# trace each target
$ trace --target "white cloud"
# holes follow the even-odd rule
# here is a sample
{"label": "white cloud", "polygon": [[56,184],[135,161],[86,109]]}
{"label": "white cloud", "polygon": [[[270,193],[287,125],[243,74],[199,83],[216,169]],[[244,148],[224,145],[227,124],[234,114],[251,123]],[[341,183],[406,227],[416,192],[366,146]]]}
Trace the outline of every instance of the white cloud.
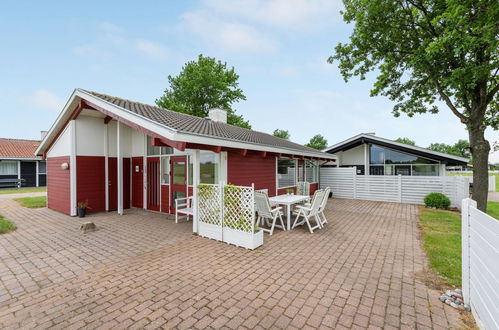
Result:
{"label": "white cloud", "polygon": [[168,53],[167,48],[162,45],[158,43],[149,40],[141,39],[137,39],[135,43],[135,46],[138,51],[152,58],[161,59],[163,59],[167,57]]}
{"label": "white cloud", "polygon": [[276,42],[249,25],[243,24],[236,22],[228,22],[212,15],[208,11],[200,10],[198,11],[188,12],[183,15],[183,21],[190,31],[198,35],[208,42],[217,45],[225,50],[241,52],[260,53],[264,53],[273,52],[276,48]]}
{"label": "white cloud", "polygon": [[65,104],[65,100],[59,97],[53,93],[45,89],[37,89],[33,94],[28,97],[28,103],[33,106],[43,109],[57,112],[61,111]]}
{"label": "white cloud", "polygon": [[205,0],[205,6],[213,11],[263,23],[286,29],[313,29],[321,27],[339,19],[339,11],[342,3],[338,0],[235,0],[231,1],[221,0]]}

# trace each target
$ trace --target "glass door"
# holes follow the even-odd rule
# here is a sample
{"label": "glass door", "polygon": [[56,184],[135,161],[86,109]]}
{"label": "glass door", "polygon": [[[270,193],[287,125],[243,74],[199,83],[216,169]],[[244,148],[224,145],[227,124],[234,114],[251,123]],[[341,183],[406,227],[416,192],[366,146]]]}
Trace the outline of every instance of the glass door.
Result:
{"label": "glass door", "polygon": [[170,205],[171,213],[175,213],[175,199],[180,198],[186,197],[187,193],[187,160],[186,156],[175,156],[170,158],[170,163],[171,175],[170,182],[171,196],[172,200]]}

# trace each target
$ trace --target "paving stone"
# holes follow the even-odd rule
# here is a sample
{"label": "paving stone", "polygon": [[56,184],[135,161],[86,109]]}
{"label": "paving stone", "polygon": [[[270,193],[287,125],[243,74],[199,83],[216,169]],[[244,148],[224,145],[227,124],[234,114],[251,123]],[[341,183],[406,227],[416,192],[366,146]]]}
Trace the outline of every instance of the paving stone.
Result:
{"label": "paving stone", "polygon": [[325,228],[311,235],[304,227],[288,232],[276,230],[272,236],[265,235],[265,244],[253,252],[193,235],[191,222],[176,223],[164,215],[131,208],[122,217],[113,212],[90,215],[87,220],[95,223],[100,230],[82,235],[78,230],[81,221],[48,209],[25,209],[8,197],[0,194],[0,213],[17,224],[18,229],[0,237],[0,279],[0,328],[133,328],[269,328],[379,328],[402,327],[459,328],[461,324],[454,309],[449,310],[438,301],[438,294],[414,278],[414,273],[420,272],[428,265],[419,239],[418,218],[418,205],[339,199],[330,200],[325,213],[329,221]]}

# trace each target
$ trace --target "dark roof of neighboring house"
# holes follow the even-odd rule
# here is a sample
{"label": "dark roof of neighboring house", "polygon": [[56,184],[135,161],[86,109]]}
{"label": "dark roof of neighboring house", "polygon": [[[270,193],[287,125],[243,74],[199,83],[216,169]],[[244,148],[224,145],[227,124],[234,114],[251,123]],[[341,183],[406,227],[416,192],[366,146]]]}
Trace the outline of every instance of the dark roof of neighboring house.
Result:
{"label": "dark roof of neighboring house", "polygon": [[32,159],[37,158],[35,155],[35,151],[39,145],[41,141],[35,140],[16,139],[6,138],[0,138],[0,158],[14,158],[18,159],[25,158]]}
{"label": "dark roof of neighboring house", "polygon": [[319,157],[324,156],[323,152],[265,133],[214,121],[204,118],[197,117],[186,114],[168,110],[163,108],[132,101],[90,91],[80,89],[80,91],[87,93],[141,116],[173,129],[181,132],[218,138],[261,145],[283,148],[300,151],[308,153],[315,153]]}
{"label": "dark roof of neighboring house", "polygon": [[416,146],[413,146],[387,139],[376,136],[373,134],[362,133],[324,149],[324,151],[328,153],[335,153],[347,150],[366,143],[377,144],[389,148],[423,157],[440,161],[448,165],[465,165],[468,163],[468,159],[453,155],[443,153]]}

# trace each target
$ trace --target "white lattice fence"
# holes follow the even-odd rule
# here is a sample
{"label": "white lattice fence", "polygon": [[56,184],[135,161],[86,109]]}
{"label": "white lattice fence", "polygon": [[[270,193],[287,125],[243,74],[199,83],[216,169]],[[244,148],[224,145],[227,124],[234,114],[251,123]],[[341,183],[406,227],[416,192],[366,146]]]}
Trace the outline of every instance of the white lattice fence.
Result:
{"label": "white lattice fence", "polygon": [[263,231],[259,229],[255,232],[254,187],[226,185],[199,185],[197,189],[198,201],[198,231],[201,236],[215,239],[246,248],[253,249],[263,244]]}
{"label": "white lattice fence", "polygon": [[198,233],[202,236],[218,240],[222,240],[223,237],[222,232],[222,225],[223,221],[222,214],[222,190],[220,185],[216,184],[202,184],[197,187],[197,209]]}

